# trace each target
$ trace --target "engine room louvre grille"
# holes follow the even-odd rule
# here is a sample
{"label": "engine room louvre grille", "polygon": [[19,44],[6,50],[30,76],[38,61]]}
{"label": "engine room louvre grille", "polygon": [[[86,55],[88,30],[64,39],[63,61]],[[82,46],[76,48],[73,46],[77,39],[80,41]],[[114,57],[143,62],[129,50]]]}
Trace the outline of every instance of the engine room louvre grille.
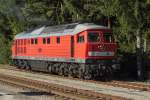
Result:
{"label": "engine room louvre grille", "polygon": [[23,40],[21,38],[21,45],[23,45]]}
{"label": "engine room louvre grille", "polygon": [[24,47],[24,53],[26,53],[26,47]]}
{"label": "engine room louvre grille", "polygon": [[30,44],[30,40],[28,40],[28,44]]}
{"label": "engine room louvre grille", "polygon": [[26,45],[26,39],[24,39],[24,45]]}

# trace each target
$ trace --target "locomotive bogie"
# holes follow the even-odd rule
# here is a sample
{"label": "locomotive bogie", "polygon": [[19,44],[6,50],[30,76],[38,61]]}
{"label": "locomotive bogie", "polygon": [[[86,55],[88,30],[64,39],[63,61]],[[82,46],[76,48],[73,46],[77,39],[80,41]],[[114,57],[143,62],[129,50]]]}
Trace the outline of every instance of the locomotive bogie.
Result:
{"label": "locomotive bogie", "polygon": [[110,63],[109,65],[107,64],[103,64],[105,63],[99,64],[86,64],[72,63],[56,62],[40,61],[30,60],[26,60],[20,59],[18,60],[16,59],[13,61],[17,63],[14,63],[17,68],[31,70],[38,71],[42,71],[47,72],[51,74],[55,74],[58,75],[71,77],[83,79],[101,79],[106,77],[106,75],[108,79],[110,74],[111,76],[113,70]]}

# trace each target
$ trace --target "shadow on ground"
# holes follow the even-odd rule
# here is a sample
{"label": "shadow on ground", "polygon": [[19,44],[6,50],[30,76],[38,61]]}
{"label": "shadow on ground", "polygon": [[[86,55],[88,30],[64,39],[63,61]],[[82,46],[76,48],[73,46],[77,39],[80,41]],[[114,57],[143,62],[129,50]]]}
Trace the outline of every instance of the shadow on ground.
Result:
{"label": "shadow on ground", "polygon": [[18,92],[21,94],[28,96],[40,96],[43,95],[51,96],[55,95],[50,93],[44,92],[38,92],[34,91],[36,92]]}
{"label": "shadow on ground", "polygon": [[[124,53],[124,54],[119,57],[121,58],[117,57],[121,60],[119,62],[120,66],[120,70],[119,71],[115,73],[114,79],[116,80],[129,81],[136,81],[138,80],[137,75],[137,65],[136,58],[136,54],[130,53]],[[149,79],[150,79],[150,60],[148,56],[150,55],[146,54],[144,56],[143,54],[142,61],[142,66],[143,64],[142,69],[143,77],[143,81],[145,81]]]}

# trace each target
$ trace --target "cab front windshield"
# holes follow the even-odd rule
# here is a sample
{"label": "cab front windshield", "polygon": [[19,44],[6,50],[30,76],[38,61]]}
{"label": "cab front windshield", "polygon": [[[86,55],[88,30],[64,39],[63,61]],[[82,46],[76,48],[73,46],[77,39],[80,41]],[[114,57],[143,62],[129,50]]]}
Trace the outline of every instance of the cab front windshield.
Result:
{"label": "cab front windshield", "polygon": [[89,32],[88,35],[88,42],[99,42],[100,40],[100,36],[98,32]]}
{"label": "cab front windshield", "polygon": [[110,33],[104,33],[103,38],[104,36],[104,41],[108,43],[112,43],[114,40],[113,35]]}

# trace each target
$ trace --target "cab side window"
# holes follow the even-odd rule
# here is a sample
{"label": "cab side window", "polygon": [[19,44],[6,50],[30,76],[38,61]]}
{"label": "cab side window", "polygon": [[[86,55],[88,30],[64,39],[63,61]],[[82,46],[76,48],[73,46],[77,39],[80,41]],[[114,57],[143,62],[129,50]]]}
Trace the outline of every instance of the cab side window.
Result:
{"label": "cab side window", "polygon": [[50,44],[50,38],[47,38],[47,44]]}
{"label": "cab side window", "polygon": [[79,43],[84,43],[85,40],[83,34],[82,36],[78,36],[77,41]]}

